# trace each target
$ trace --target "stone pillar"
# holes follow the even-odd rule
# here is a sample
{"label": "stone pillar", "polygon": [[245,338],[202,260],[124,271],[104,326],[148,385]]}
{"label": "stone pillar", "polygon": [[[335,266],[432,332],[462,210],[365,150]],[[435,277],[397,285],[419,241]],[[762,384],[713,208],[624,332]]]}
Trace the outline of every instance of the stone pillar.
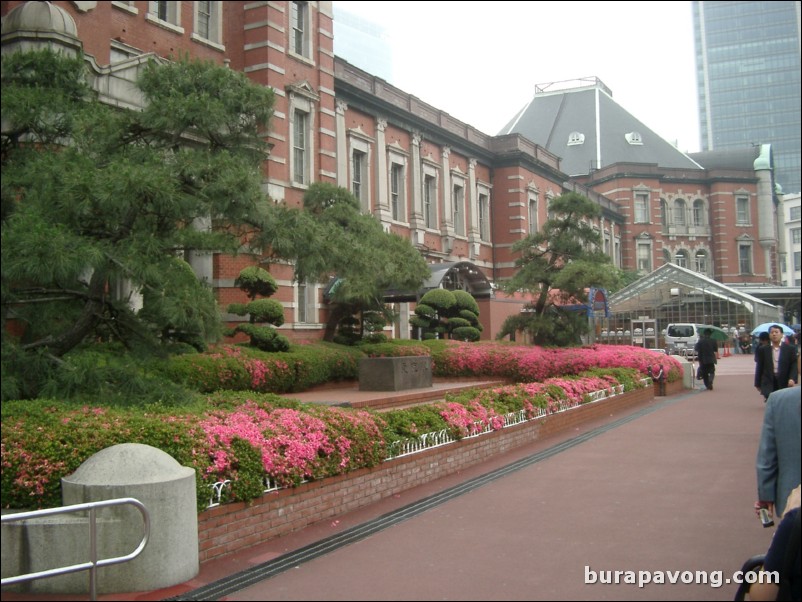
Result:
{"label": "stone pillar", "polygon": [[336,134],[337,156],[337,185],[341,187],[348,188],[348,180],[347,175],[348,161],[347,140],[345,118],[345,113],[348,107],[347,103],[340,101],[336,101]]}
{"label": "stone pillar", "polygon": [[472,260],[477,257],[479,253],[480,237],[478,218],[479,209],[478,202],[478,194],[476,182],[476,170],[477,160],[474,158],[470,158],[468,164],[468,189],[466,192],[467,230],[467,235],[469,243],[469,256]]}
{"label": "stone pillar", "polygon": [[375,180],[377,188],[377,196],[376,215],[382,224],[389,224],[391,216],[389,204],[388,183],[388,174],[386,140],[385,132],[387,125],[387,119],[376,118],[376,161]]}
{"label": "stone pillar", "polygon": [[[763,268],[766,282],[772,282],[775,275],[771,262],[773,253],[776,249],[778,242],[776,215],[776,208],[774,202],[774,189],[773,185],[771,151],[770,145],[766,144],[761,146],[761,153],[754,163],[754,168],[758,178],[757,191],[758,225],[759,243],[764,253],[764,264]],[[776,274],[780,273],[778,268]]]}
{"label": "stone pillar", "polygon": [[425,218],[423,214],[423,181],[420,146],[422,139],[420,132],[412,132],[411,154],[412,188],[411,194],[412,208],[410,220],[412,239],[413,245],[422,245],[424,241]]}
{"label": "stone pillar", "polygon": [[451,182],[451,176],[449,159],[451,151],[450,147],[444,146],[442,149],[442,189],[443,196],[441,222],[441,235],[453,237],[454,233],[453,224],[453,212]]}

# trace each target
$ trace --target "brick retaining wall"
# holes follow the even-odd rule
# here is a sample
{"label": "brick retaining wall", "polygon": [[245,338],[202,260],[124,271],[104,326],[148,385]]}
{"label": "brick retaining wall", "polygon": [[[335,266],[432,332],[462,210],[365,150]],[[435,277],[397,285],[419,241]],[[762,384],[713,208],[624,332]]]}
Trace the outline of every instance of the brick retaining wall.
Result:
{"label": "brick retaining wall", "polygon": [[[664,396],[669,396],[681,393],[684,389],[684,383],[682,379],[671,382],[665,382],[664,385],[665,387]],[[653,384],[655,397],[661,396],[660,391],[660,383],[654,382]]]}
{"label": "brick retaining wall", "polygon": [[378,466],[266,494],[258,500],[221,505],[200,513],[198,520],[200,562],[205,562],[301,529],[315,522],[329,519],[477,464],[496,454],[500,454],[551,435],[575,428],[578,424],[595,420],[654,400],[655,390],[651,386],[531,421],[386,462]]}

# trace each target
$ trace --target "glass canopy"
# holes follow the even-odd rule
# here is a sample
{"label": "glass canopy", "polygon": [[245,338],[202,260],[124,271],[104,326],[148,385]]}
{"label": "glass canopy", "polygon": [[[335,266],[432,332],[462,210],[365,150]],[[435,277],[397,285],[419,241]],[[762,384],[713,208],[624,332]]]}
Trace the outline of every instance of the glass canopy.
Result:
{"label": "glass canopy", "polygon": [[730,287],[698,273],[674,264],[666,264],[609,297],[610,318],[596,321],[597,340],[623,335],[628,339],[634,321],[655,320],[656,335],[660,338],[668,323],[685,322],[709,324],[730,330],[735,327],[749,331],[756,325],[766,322],[782,322],[782,308]]}

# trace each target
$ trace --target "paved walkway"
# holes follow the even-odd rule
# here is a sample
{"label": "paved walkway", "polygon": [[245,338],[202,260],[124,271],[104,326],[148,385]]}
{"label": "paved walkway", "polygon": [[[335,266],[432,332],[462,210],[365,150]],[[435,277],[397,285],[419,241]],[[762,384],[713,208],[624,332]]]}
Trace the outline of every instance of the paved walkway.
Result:
{"label": "paved walkway", "polygon": [[[723,583],[717,588],[710,582],[729,579],[749,555],[766,551],[773,529],[763,529],[751,508],[755,498],[754,463],[764,404],[752,385],[753,357],[738,355],[721,359],[713,391],[694,390],[669,398],[660,398],[646,406],[519,449],[452,476],[220,560],[205,563],[195,580],[166,590],[99,597],[103,600],[634,600],[732,600],[736,585]],[[608,578],[602,571],[642,571],[676,571],[689,571],[681,579],[704,570],[708,584],[688,583],[654,585],[585,583],[586,575]],[[2,600],[27,599],[3,592]]]}

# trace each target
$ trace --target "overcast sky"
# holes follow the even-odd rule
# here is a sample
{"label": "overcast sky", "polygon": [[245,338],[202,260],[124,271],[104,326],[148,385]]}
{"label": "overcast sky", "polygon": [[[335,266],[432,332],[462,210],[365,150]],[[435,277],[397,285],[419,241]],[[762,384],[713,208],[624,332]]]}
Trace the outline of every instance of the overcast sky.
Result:
{"label": "overcast sky", "polygon": [[700,150],[691,7],[688,1],[612,2],[468,2],[367,1],[334,1],[334,5],[382,26],[392,49],[393,73],[390,83],[488,134],[495,134],[533,97],[536,84],[597,76],[611,90],[614,100],[659,135],[687,153]]}

